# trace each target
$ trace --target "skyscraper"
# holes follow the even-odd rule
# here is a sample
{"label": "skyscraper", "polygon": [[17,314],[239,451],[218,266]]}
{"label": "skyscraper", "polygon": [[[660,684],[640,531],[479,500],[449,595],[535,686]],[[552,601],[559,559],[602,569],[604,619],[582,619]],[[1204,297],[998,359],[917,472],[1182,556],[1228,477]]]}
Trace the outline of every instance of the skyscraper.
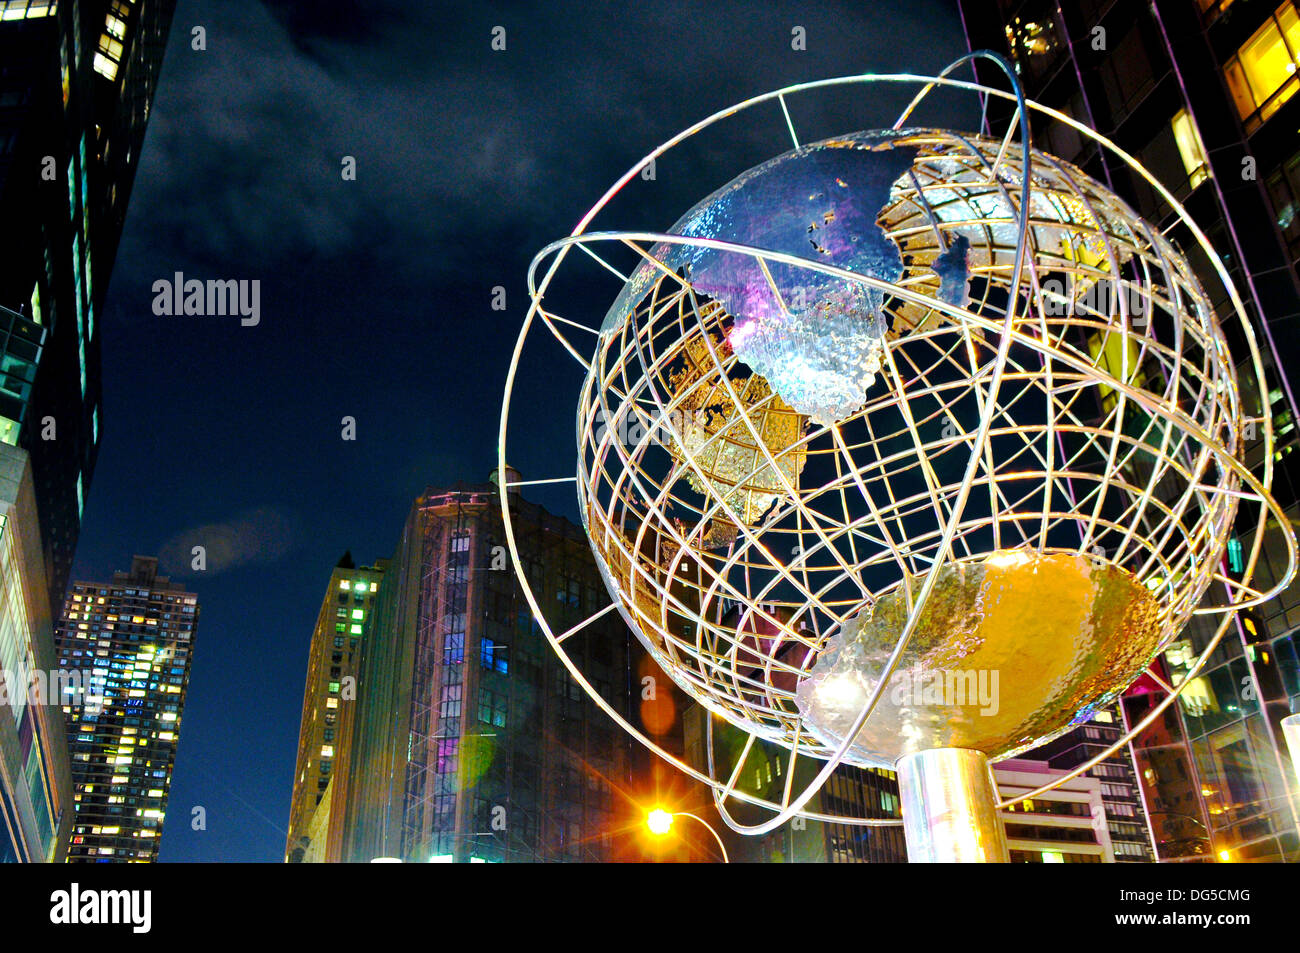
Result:
{"label": "skyscraper", "polygon": [[69,861],[110,862],[151,862],[157,857],[180,730],[199,612],[197,596],[157,572],[157,558],[135,556],[130,573],[116,572],[109,583],[75,582],[55,633],[60,667],[85,674],[84,692],[64,708],[72,765],[76,815],[68,852]]}
{"label": "skyscraper", "polygon": [[356,698],[356,676],[365,625],[372,613],[383,571],[381,566],[356,568],[349,554],[333,570],[310,643],[297,758],[286,846],[286,861],[337,860],[326,855],[334,800],[332,791],[327,791],[337,770],[346,770],[350,745],[350,724],[342,719],[351,707],[347,704]]}
{"label": "skyscraper", "polygon": [[0,221],[0,305],[22,317],[8,317],[0,405],[0,440],[30,452],[51,613],[56,615],[62,605],[101,434],[99,322],[152,103],[175,0],[0,0]]}
{"label": "skyscraper", "polygon": [[[429,489],[415,501],[394,556],[379,585],[379,599],[365,632],[356,702],[353,734],[348,774],[332,778],[332,810],[342,818],[340,857],[353,862],[391,856],[418,862],[458,861],[607,860],[641,846],[638,838],[617,835],[616,830],[639,830],[643,817],[627,794],[631,773],[631,742],[584,694],[550,650],[525,601],[507,555],[496,485],[461,485]],[[610,602],[582,529],[512,492],[514,529],[520,554],[549,624],[561,634]],[[567,641],[602,694],[626,715],[630,705],[632,673],[631,635],[613,612],[594,621]]]}
{"label": "skyscraper", "polygon": [[[1269,393],[1244,395],[1252,416],[1271,415],[1277,440],[1273,492],[1293,523],[1300,514],[1295,387],[1289,376],[1300,360],[1298,258],[1300,247],[1300,157],[1295,134],[1300,121],[1300,11],[1293,0],[1153,0],[1143,4],[1101,0],[958,0],[971,49],[991,49],[1009,55],[1029,97],[1098,129],[1139,160],[1181,201],[1219,253],[1242,297],[1263,353]],[[1300,705],[1300,666],[1294,632],[1300,625],[1300,586],[1294,584],[1271,604],[1240,614],[1202,672],[1162,716],[1131,745],[1159,859],[1300,860],[1300,803],[1277,722]],[[1199,277],[1221,315],[1232,307],[1222,285],[1188,232],[1148,183],[1100,152],[1067,124],[1034,114],[1036,145],[1107,183],[1182,248],[1189,249]],[[1197,616],[1158,662],[1161,682],[1180,681],[1215,631],[1214,617]],[[1160,682],[1145,678],[1123,701],[1125,723],[1139,722],[1164,695]],[[1279,531],[1266,538],[1252,586],[1270,588],[1286,561]],[[1221,572],[1227,579],[1240,575],[1249,540],[1232,539]],[[1247,432],[1248,463],[1260,474],[1265,463],[1263,443]],[[977,73],[991,86],[1001,83],[996,71],[980,65]],[[988,107],[994,121],[1010,108],[990,99]]]}

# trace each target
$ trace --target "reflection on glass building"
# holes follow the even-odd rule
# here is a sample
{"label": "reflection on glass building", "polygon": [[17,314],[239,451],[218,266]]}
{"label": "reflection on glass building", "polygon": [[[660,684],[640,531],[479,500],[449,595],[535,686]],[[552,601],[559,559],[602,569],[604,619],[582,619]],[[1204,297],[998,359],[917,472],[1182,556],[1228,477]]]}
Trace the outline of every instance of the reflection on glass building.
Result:
{"label": "reflection on glass building", "polygon": [[80,674],[80,685],[64,704],[68,742],[71,753],[76,815],[67,857],[70,862],[151,862],[157,859],[178,743],[199,612],[196,595],[157,573],[157,558],[135,556],[130,572],[115,572],[110,583],[75,582],[55,631],[60,667]]}
{"label": "reflection on glass building", "polygon": [[[1099,130],[1136,158],[1172,192],[1211,240],[1245,303],[1265,362],[1269,393],[1244,395],[1253,416],[1271,415],[1276,437],[1273,492],[1295,522],[1300,480],[1292,368],[1300,366],[1298,255],[1300,251],[1300,95],[1300,11],[1292,0],[1155,0],[1142,4],[1105,0],[958,0],[970,47],[1008,54],[1029,96]],[[1137,737],[1130,747],[1159,861],[1293,861],[1300,859],[1299,800],[1278,721],[1300,706],[1300,682],[1294,633],[1300,625],[1300,586],[1293,585],[1281,598],[1238,617],[1208,663],[1175,704]],[[1036,115],[1035,144],[1107,183],[1190,255],[1199,278],[1222,315],[1231,303],[1215,272],[1155,190],[1066,125]],[[1215,616],[1197,616],[1164,655],[1153,677],[1144,677],[1127,695],[1119,712],[1126,725],[1136,725],[1182,679],[1215,632]],[[1265,538],[1253,585],[1268,588],[1284,565],[1285,550],[1277,531]],[[1253,540],[1233,539],[1220,572],[1230,579],[1241,573]],[[1257,438],[1247,463],[1263,474],[1265,447]],[[991,100],[993,122],[1007,110]],[[980,68],[981,79],[997,86],[998,78]],[[1238,526],[1253,521],[1255,513],[1242,513]]]}
{"label": "reflection on glass building", "polygon": [[61,704],[65,686],[56,678],[52,621],[36,516],[35,494],[29,458],[23,450],[0,442],[0,863],[63,861],[73,814],[73,794]]}
{"label": "reflection on glass building", "polygon": [[[491,483],[428,490],[415,501],[396,551],[380,582],[377,601],[364,631],[356,697],[354,704],[349,765],[329,783],[340,859],[352,862],[392,856],[408,862],[605,861],[639,850],[638,839],[618,833],[638,826],[633,804],[624,796],[631,783],[633,753],[617,725],[594,705],[551,652],[523,596],[507,553],[497,487]],[[512,515],[519,554],[549,625],[559,635],[610,603],[582,529],[512,492]],[[633,670],[629,631],[616,613],[608,613],[565,641],[596,689],[626,716],[631,706]]]}

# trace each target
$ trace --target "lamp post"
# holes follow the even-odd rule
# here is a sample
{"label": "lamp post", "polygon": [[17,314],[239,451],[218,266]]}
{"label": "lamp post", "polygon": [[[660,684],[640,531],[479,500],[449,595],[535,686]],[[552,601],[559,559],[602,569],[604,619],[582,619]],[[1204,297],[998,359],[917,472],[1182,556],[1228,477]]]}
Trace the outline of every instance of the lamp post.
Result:
{"label": "lamp post", "polygon": [[683,811],[675,812],[670,812],[662,808],[655,808],[648,813],[646,819],[647,827],[654,836],[666,836],[672,828],[674,818],[683,817],[693,819],[708,829],[717,843],[722,854],[724,863],[730,862],[723,840],[715,829],[703,819],[692,813]]}

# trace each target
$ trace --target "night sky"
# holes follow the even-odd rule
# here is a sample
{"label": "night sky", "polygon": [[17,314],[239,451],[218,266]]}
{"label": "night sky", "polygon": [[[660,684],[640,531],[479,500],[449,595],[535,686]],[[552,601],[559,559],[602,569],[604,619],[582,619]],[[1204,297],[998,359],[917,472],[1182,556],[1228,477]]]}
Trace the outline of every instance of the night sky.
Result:
{"label": "night sky", "polygon": [[[934,73],[966,51],[955,4],[941,0],[827,3],[473,4],[473,13],[396,0],[282,2],[180,0],[104,316],[102,450],[87,501],[74,579],[100,580],[129,567],[131,554],[159,554],[167,571],[199,593],[201,615],[161,861],[280,861],[283,853],[309,640],[330,570],[347,549],[361,565],[392,554],[409,505],[423,486],[486,479],[496,460],[496,432],[506,368],[527,305],[525,271],[535,250],[566,233],[620,174],[661,141],[721,107],[790,83],[870,71]],[[770,104],[658,162],[654,181],[633,181],[605,226],[666,229],[685,209],[748,167],[791,146],[777,107]],[[518,430],[512,417],[511,460],[529,480],[572,474],[576,362],[560,373],[538,361],[521,380]],[[792,118],[804,141],[891,123],[914,89],[871,86],[791,100]],[[154,316],[152,284],[179,271],[188,278],[261,280],[261,324],[243,328],[238,317]],[[975,103],[948,94],[922,109],[920,123],[975,126]],[[568,299],[581,317],[596,322],[613,297],[610,284],[593,285],[591,302]],[[571,487],[526,494],[561,512],[572,512]],[[190,572],[190,549],[207,547],[208,571]],[[207,830],[189,828],[194,805],[207,809]],[[507,311],[491,310],[493,287],[507,288]],[[206,28],[207,51],[190,49],[195,25]],[[356,157],[356,182],[341,178],[343,156]],[[806,28],[807,50],[790,49],[795,25]],[[344,416],[356,418],[357,440],[341,439]],[[496,25],[506,27],[506,51],[489,46]]]}

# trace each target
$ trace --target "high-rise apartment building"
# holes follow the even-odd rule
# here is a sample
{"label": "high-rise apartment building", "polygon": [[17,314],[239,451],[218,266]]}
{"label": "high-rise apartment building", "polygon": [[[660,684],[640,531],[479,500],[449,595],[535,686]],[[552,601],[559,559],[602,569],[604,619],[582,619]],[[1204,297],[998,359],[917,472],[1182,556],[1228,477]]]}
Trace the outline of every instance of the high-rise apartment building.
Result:
{"label": "high-rise apartment building", "polygon": [[[349,769],[332,777],[330,793],[344,860],[364,861],[386,856],[419,862],[606,860],[642,851],[641,820],[632,790],[632,741],[590,701],[551,651],[523,596],[507,554],[497,487],[491,483],[427,490],[415,501],[395,554],[379,584],[379,599],[365,632],[357,695],[355,705]],[[582,528],[523,498],[512,490],[512,516],[518,549],[547,622],[562,634],[610,603]],[[617,614],[608,612],[565,641],[594,686],[624,715],[630,710],[634,669],[630,633]]]}
{"label": "high-rise apartment building", "polygon": [[[1291,0],[1152,0],[1140,4],[1115,0],[958,0],[970,48],[1000,51],[1012,61],[1028,96],[1099,130],[1140,161],[1172,192],[1211,240],[1244,301],[1265,361],[1269,393],[1243,395],[1252,416],[1271,415],[1277,440],[1273,492],[1294,523],[1299,515],[1300,469],[1293,370],[1300,365],[1298,258],[1300,243],[1300,8]],[[1300,706],[1300,665],[1294,633],[1300,625],[1300,585],[1294,585],[1267,606],[1241,613],[1199,677],[1131,746],[1159,860],[1300,861],[1300,803],[1278,722]],[[1116,191],[1187,253],[1215,307],[1227,315],[1231,306],[1225,290],[1186,228],[1144,180],[1066,125],[1034,114],[1035,145],[1078,166]],[[1159,661],[1161,681],[1180,681],[1213,634],[1216,619],[1197,615]],[[1268,589],[1285,566],[1285,551],[1279,531],[1266,538],[1253,585]],[[1125,724],[1136,724],[1164,695],[1159,682],[1145,678],[1123,701]],[[1221,572],[1240,574],[1250,540],[1232,539]],[[1250,465],[1261,474],[1266,449],[1247,435]],[[997,125],[1013,107],[989,99],[989,118]],[[997,70],[980,65],[977,73],[990,87],[1001,83]],[[1241,355],[1239,333],[1230,323],[1227,329],[1235,354]]]}
{"label": "high-rise apartment building", "polygon": [[57,615],[62,605],[101,434],[101,345],[99,324],[155,90],[175,0],[0,0],[0,201],[0,301],[4,359],[0,374],[0,440],[30,452],[51,614]]}
{"label": "high-rise apartment building", "polygon": [[373,611],[383,573],[382,566],[357,568],[348,553],[333,570],[310,643],[297,758],[286,846],[287,862],[336,859],[326,855],[334,801],[333,792],[328,790],[334,773],[346,769],[350,736],[350,723],[343,720],[356,696],[357,665],[362,651],[361,642],[366,624]]}
{"label": "high-rise apartment building", "polygon": [[130,572],[115,572],[110,583],[75,582],[56,630],[59,667],[83,674],[82,688],[64,708],[72,768],[76,814],[68,851],[68,861],[103,862],[149,862],[157,859],[180,730],[199,612],[197,596],[158,572],[157,558],[135,556]]}

